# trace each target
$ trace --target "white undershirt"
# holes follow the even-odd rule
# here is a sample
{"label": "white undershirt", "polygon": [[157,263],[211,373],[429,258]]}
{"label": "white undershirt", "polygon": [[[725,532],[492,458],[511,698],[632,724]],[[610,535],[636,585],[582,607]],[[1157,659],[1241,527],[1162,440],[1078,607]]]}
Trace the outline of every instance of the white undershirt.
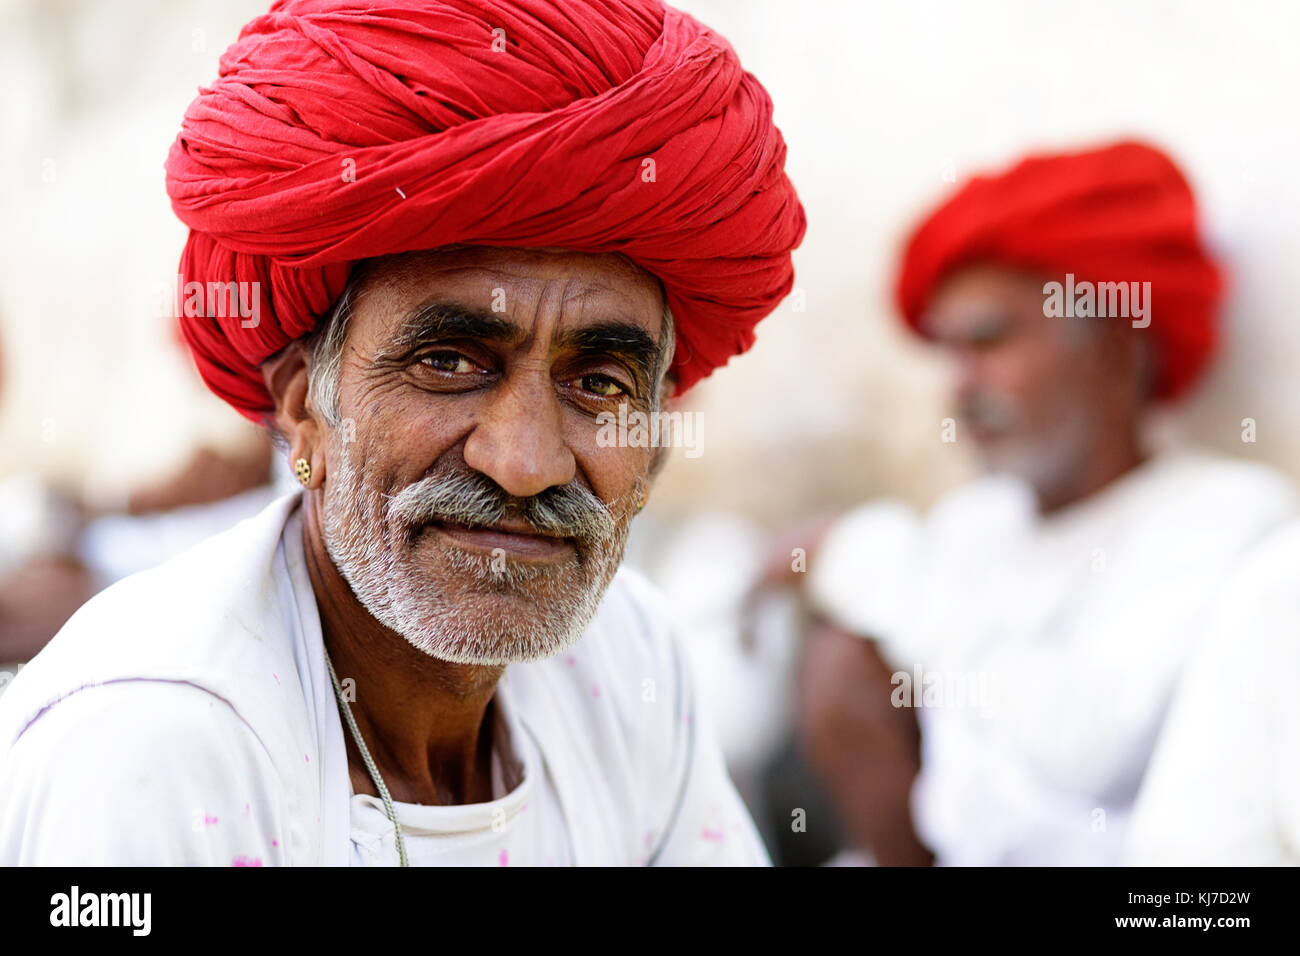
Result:
{"label": "white undershirt", "polygon": [[[431,806],[394,801],[410,865],[452,866],[569,865],[573,859],[565,835],[567,828],[558,804],[544,788],[539,792],[532,786],[541,764],[535,742],[515,718],[508,687],[502,682],[494,698],[494,735],[491,762],[492,794],[491,802],[448,806]],[[353,792],[350,803],[352,866],[395,865],[398,859],[393,827],[380,797]]]}

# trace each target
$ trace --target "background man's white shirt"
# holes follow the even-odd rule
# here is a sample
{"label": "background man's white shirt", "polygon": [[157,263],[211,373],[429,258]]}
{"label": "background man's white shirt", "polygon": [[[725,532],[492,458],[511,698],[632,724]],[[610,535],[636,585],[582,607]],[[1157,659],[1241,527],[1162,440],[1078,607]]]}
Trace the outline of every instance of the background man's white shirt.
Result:
{"label": "background man's white shirt", "polygon": [[922,767],[911,800],[919,835],[946,865],[1111,864],[1122,861],[1128,818],[1178,675],[1203,623],[1206,604],[1243,551],[1295,511],[1295,495],[1285,480],[1264,466],[1190,453],[1159,456],[1081,502],[1043,520],[1026,485],[1005,477],[986,477],[952,492],[923,519],[897,503],[868,504],[834,526],[810,571],[813,598],[831,617],[853,632],[877,638],[888,663],[909,675],[918,696],[933,686],[933,702],[921,695]]}
{"label": "background man's white shirt", "polygon": [[1300,865],[1300,642],[1300,522],[1291,522],[1255,549],[1216,603],[1209,631],[1186,667],[1136,806],[1130,831],[1128,862],[1138,865]]}
{"label": "background man's white shirt", "polygon": [[[256,517],[161,566],[126,579],[89,602],[0,697],[0,864],[396,864],[393,830],[377,798],[351,793],[340,717],[324,661],[319,617],[303,555],[296,494],[278,500]],[[544,865],[555,864],[768,864],[766,852],[726,773],[719,748],[696,706],[695,691],[668,616],[650,585],[626,569],[619,572],[585,636],[565,655],[508,667],[495,699],[494,799],[490,803],[448,807],[397,804],[409,855],[414,864]]]}

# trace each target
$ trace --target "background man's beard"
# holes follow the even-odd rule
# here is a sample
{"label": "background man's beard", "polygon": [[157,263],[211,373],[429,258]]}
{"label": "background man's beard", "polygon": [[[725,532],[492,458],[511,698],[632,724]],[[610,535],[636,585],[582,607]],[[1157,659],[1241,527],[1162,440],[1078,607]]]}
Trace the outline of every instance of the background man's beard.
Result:
{"label": "background man's beard", "polygon": [[1033,487],[1041,498],[1054,498],[1069,485],[1079,468],[1079,457],[1086,448],[1088,418],[1082,409],[1072,409],[1043,434],[1025,434],[1026,418],[1011,400],[997,394],[979,393],[960,410],[963,420],[983,427],[1002,436],[980,448],[979,457],[982,467],[987,471],[1015,476]]}
{"label": "background man's beard", "polygon": [[[629,528],[629,515],[617,520],[595,496],[576,486],[553,490],[529,501],[525,517],[535,526],[579,537],[579,553],[559,565],[538,565],[496,558],[450,546],[433,549],[428,522],[439,519],[475,525],[501,519],[503,493],[486,477],[470,471],[436,472],[389,497],[366,484],[345,443],[326,484],[323,530],[327,552],[361,604],[372,616],[426,654],[449,662],[478,665],[502,665],[554,656],[573,644],[585,631],[621,561]],[[419,548],[434,553],[443,570],[443,589],[432,577],[428,562],[415,559]]]}

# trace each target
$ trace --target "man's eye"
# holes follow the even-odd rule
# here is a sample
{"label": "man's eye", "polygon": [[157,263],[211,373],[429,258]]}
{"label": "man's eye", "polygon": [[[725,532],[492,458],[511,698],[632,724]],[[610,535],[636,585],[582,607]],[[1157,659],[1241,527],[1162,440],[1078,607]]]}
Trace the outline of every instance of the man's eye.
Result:
{"label": "man's eye", "polygon": [[1006,336],[1006,328],[1002,325],[989,324],[975,327],[969,334],[967,340],[969,345],[976,348],[988,348],[1001,343]]}
{"label": "man's eye", "polygon": [[625,389],[617,382],[607,376],[595,374],[584,376],[580,381],[581,386],[584,390],[603,397],[614,397],[625,393]]}
{"label": "man's eye", "polygon": [[476,368],[475,364],[459,353],[446,351],[431,354],[421,358],[421,363],[435,370],[442,372],[461,374],[468,374],[473,372]]}

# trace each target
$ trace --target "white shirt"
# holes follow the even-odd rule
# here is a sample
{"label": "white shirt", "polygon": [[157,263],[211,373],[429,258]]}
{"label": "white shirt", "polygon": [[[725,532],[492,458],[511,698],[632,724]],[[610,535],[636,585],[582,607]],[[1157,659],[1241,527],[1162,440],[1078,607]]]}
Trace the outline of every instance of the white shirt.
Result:
{"label": "white shirt", "polygon": [[901,671],[896,694],[914,690],[922,733],[922,768],[911,796],[918,833],[945,865],[1112,864],[1122,860],[1126,824],[1177,676],[1203,622],[1205,605],[1244,549],[1295,511],[1291,486],[1265,466],[1186,453],[1155,458],[1083,501],[1043,520],[1026,485],[1005,477],[984,478],[952,492],[923,519],[897,503],[870,504],[835,525],[810,569],[812,598],[852,632],[878,638],[886,660]]}
{"label": "white shirt", "polygon": [[[296,494],[277,500],[258,515],[158,567],[120,581],[85,605],[0,697],[0,864],[393,865],[398,861],[392,827],[376,798],[351,793],[341,719],[324,661],[319,614],[305,566]],[[490,803],[449,807],[396,804],[410,859],[414,864],[555,865],[720,864],[767,865],[766,853],[726,774],[719,747],[698,712],[691,678],[659,597],[641,578],[623,569],[615,578],[584,637],[566,655],[507,668],[495,695],[494,798]]]}
{"label": "white shirt", "polygon": [[1207,636],[1187,665],[1135,808],[1129,836],[1129,862],[1140,865],[1300,865],[1300,522],[1291,522],[1254,550],[1216,604]]}

